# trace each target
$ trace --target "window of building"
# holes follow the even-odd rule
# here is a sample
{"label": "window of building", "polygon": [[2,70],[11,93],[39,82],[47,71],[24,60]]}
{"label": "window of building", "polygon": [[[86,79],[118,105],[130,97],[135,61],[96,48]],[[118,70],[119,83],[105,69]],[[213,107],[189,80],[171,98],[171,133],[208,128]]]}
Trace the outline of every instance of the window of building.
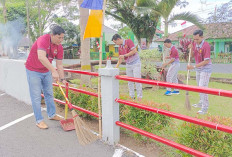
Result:
{"label": "window of building", "polygon": [[115,47],[115,53],[118,53],[118,47]]}

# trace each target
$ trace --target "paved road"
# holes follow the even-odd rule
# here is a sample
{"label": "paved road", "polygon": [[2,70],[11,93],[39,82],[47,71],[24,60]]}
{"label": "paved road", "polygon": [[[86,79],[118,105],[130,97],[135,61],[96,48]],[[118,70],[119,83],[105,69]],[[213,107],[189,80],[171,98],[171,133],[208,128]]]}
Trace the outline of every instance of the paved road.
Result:
{"label": "paved road", "polygon": [[[46,130],[42,130],[36,127],[34,117],[31,106],[23,103],[8,95],[0,91],[0,112],[1,110],[0,119],[0,157],[42,157],[40,156],[49,157],[63,157],[67,156],[72,157],[112,157],[117,152],[121,149],[110,146],[100,141],[97,141],[89,145],[85,146],[81,146],[78,142],[75,131],[68,132],[64,132],[60,125],[57,121],[48,120],[45,115],[47,115],[45,111],[42,112],[46,122],[50,128]],[[117,157],[127,157],[119,152]],[[10,121],[15,123],[11,125]],[[15,122],[16,119],[20,122]],[[24,119],[20,121],[23,116]],[[132,156],[135,157],[135,155]]]}

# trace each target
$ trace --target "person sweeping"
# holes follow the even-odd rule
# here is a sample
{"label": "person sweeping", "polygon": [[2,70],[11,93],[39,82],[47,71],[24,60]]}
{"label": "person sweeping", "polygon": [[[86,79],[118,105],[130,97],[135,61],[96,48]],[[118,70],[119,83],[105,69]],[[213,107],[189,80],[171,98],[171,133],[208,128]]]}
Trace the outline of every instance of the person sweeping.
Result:
{"label": "person sweeping", "polygon": [[[194,57],[195,59],[196,64],[194,66],[192,65],[188,65],[187,68],[188,70],[195,69],[196,71],[196,80],[199,87],[208,87],[209,80],[212,72],[212,64],[210,56],[210,47],[209,43],[204,40],[203,35],[203,31],[201,30],[195,30],[193,34],[194,43],[189,45],[188,49],[189,48],[192,49],[191,53],[191,57]],[[196,113],[201,114],[206,114],[208,110],[209,105],[208,94],[200,93],[200,99],[199,103],[191,105],[194,107],[202,108]]]}
{"label": "person sweeping", "polygon": [[[64,73],[62,60],[63,58],[63,48],[61,44],[64,38],[65,31],[61,27],[57,25],[53,25],[51,28],[51,34],[46,34],[38,38],[32,46],[30,53],[25,64],[30,95],[35,118],[36,122],[36,126],[42,129],[47,129],[48,127],[43,118],[41,111],[41,91],[43,92],[47,109],[48,118],[51,120],[55,120],[58,121],[63,119],[56,115],[55,102],[54,104],[53,89],[52,82],[60,80],[64,85],[66,82],[64,79]],[[56,64],[57,70],[52,66],[53,59],[56,59]]]}
{"label": "person sweeping", "polygon": [[[131,39],[127,39],[127,40],[122,39],[120,35],[116,34],[112,37],[112,41],[117,45],[119,45],[119,61],[117,65],[118,66],[124,59],[126,62],[126,72],[127,76],[132,77],[141,78],[141,63],[139,55],[133,42]],[[141,101],[142,97],[142,84],[140,83],[135,83],[136,84],[137,98],[138,101]],[[129,90],[129,94],[132,99],[135,99],[134,85],[134,82],[130,82],[129,80],[128,84]]]}
{"label": "person sweeping", "polygon": [[[166,77],[166,82],[174,83],[178,83],[178,72],[180,67],[179,56],[178,51],[174,45],[172,45],[172,43],[170,39],[166,39],[164,42],[164,46],[170,49],[170,55],[165,58],[167,59],[171,59],[168,62],[164,63],[163,62],[162,69],[164,69],[167,65],[171,64],[171,65],[168,70]],[[167,88],[167,90],[164,94],[164,95],[169,96],[173,94],[179,94],[179,90],[177,89],[173,89],[175,90],[171,91],[171,88]]]}

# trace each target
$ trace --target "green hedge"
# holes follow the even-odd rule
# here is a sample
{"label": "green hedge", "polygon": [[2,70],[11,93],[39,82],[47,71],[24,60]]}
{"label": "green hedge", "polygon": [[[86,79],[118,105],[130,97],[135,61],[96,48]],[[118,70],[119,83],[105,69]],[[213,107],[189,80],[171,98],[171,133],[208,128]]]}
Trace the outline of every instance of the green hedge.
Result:
{"label": "green hedge", "polygon": [[[161,130],[166,126],[170,124],[170,118],[159,114],[128,106],[124,105],[125,104],[120,104],[120,121],[138,128],[155,134],[156,132]],[[98,106],[97,102],[98,102],[97,98],[95,97],[80,93],[71,91],[69,91],[69,98],[72,104],[83,108],[93,112],[98,113]],[[150,106],[166,110],[170,110],[170,107],[166,104],[158,104],[154,102],[150,101],[143,101],[140,103]],[[54,97],[61,100],[65,101],[58,87],[54,87]],[[90,119],[96,119],[96,118],[83,112],[77,111],[80,116]],[[125,95],[120,95],[121,99],[133,101],[129,96]],[[141,139],[148,139],[143,136],[137,135],[139,134],[134,134],[131,132],[136,138]],[[78,87],[85,90],[95,92],[91,89],[82,87]]]}
{"label": "green hedge", "polygon": [[[232,155],[232,134],[227,133],[220,131],[197,125],[190,123],[184,122],[179,128],[178,132],[176,133],[177,137],[178,143],[182,144],[186,146],[205,153],[216,157],[231,157]],[[207,116],[204,120],[224,125],[232,127],[232,119],[230,118],[221,117],[217,116]],[[191,155],[178,151],[183,157],[191,156]]]}

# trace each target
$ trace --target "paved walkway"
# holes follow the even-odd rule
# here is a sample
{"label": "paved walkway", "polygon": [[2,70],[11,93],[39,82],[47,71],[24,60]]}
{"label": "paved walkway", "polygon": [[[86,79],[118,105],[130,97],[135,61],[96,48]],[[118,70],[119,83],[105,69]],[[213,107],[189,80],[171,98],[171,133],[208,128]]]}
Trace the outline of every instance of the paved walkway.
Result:
{"label": "paved walkway", "polygon": [[[69,156],[70,157],[121,157],[126,157],[123,152],[122,148],[115,148],[104,143],[100,141],[97,141],[87,146],[83,146],[79,144],[76,136],[75,131],[65,132],[57,121],[48,120],[45,111],[42,112],[46,122],[50,128],[46,130],[42,130],[36,127],[34,117],[31,106],[19,101],[12,97],[0,91],[0,112],[1,110],[0,119],[0,157],[61,157]],[[137,155],[132,155],[134,157]]]}

